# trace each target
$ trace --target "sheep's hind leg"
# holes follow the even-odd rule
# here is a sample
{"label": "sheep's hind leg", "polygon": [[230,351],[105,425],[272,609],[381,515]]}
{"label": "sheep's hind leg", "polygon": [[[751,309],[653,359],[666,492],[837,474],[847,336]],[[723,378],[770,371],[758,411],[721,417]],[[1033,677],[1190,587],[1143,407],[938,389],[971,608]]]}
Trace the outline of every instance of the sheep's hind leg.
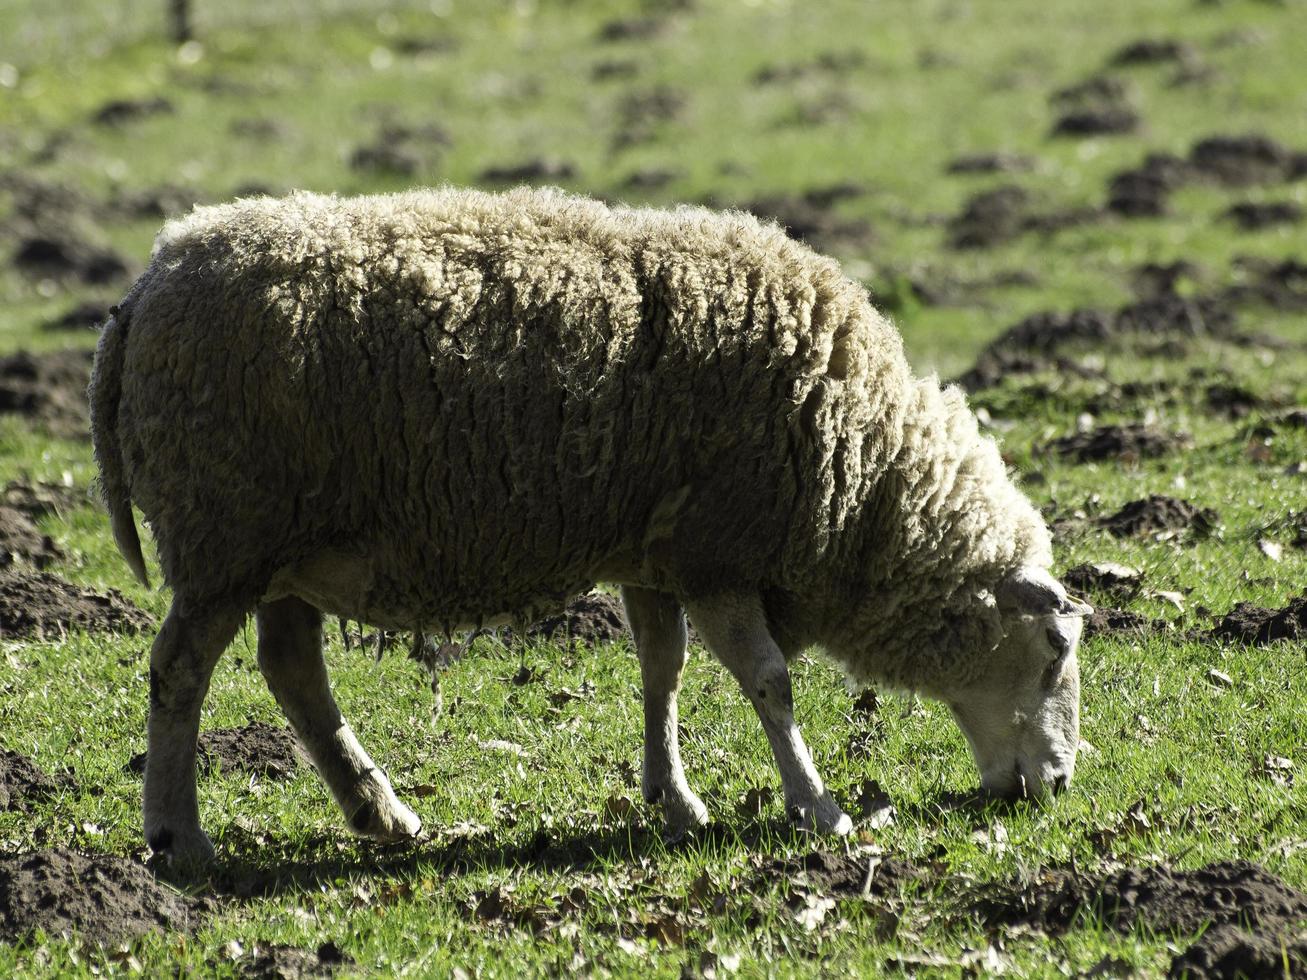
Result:
{"label": "sheep's hind leg", "polygon": [[626,613],[634,635],[642,672],[644,715],[644,753],[642,791],[646,800],[663,806],[669,830],[675,835],[703,825],[709,820],[706,807],[688,786],[680,757],[677,724],[677,697],[681,675],[687,659],[687,633],[683,610],[673,596],[653,590],[635,587],[624,587],[621,592]]}
{"label": "sheep's hind leg", "polygon": [[833,799],[816,770],[793,715],[792,686],[785,658],[768,631],[765,617],[758,599],[740,597],[691,605],[689,616],[710,650],[730,670],[753,705],[771,745],[782,779],[788,813],[801,827],[845,836],[853,827],[850,819]]}
{"label": "sheep's hind leg", "polygon": [[180,598],[176,598],[151,648],[149,675],[148,745],[143,797],[143,819],[146,842],[172,864],[205,864],[214,857],[214,847],[199,825],[195,762],[201,709],[215,665],[243,621],[244,612],[237,609],[193,609],[182,615]]}
{"label": "sheep's hind leg", "polygon": [[322,614],[318,609],[293,596],[258,607],[258,664],[268,686],[319,773],[342,810],[352,832],[380,842],[392,842],[416,836],[422,824],[417,816],[396,797],[385,774],[375,766],[343,717],[332,696],[322,653]]}

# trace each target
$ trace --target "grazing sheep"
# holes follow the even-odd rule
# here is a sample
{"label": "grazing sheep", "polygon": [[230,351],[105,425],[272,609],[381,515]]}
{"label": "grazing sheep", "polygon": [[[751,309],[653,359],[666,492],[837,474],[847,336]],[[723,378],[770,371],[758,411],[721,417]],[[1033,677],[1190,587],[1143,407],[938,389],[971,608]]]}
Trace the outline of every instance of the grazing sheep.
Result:
{"label": "grazing sheep", "polygon": [[644,792],[678,829],[705,822],[707,809],[686,783],[677,746],[676,695],[686,655],[685,612],[752,701],[775,753],[790,814],[805,826],[844,834],[851,826],[816,772],[795,722],[787,660],[815,644],[859,682],[876,681],[946,700],[968,738],[988,789],[1037,795],[1069,781],[1078,743],[1078,607],[1048,574],[1050,539],[1039,515],[1008,479],[993,441],[981,436],[960,392],[911,377],[898,335],[835,264],[745,214],[615,208],[553,190],[518,189],[501,195],[450,189],[348,199],[304,193],[204,208],[164,226],[149,266],[103,329],[91,390],[95,448],[117,544],[140,579],[146,574],[131,508],[136,503],[151,526],[174,602],[152,650],[144,829],[152,848],[189,861],[213,854],[198,821],[193,761],[200,708],[213,666],[251,609],[257,614],[259,667],[355,832],[386,841],[414,835],[420,824],[368,757],[333,703],[320,651],[324,611],[394,629],[448,630],[539,617],[600,580],[620,584],[642,664],[645,707]]}

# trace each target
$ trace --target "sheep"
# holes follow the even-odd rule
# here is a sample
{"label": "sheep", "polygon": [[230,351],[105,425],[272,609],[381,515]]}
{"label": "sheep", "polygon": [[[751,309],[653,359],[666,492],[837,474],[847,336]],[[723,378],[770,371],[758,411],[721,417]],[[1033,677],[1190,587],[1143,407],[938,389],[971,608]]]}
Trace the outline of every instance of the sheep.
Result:
{"label": "sheep", "polygon": [[199,822],[193,763],[200,711],[214,664],[251,611],[257,623],[259,669],[354,832],[383,842],[413,837],[421,825],[362,747],[333,701],[321,653],[324,612],[398,630],[446,631],[533,620],[601,581],[620,586],[641,666],[644,707],[643,792],[677,834],[705,823],[709,814],[684,775],[677,739],[677,692],[687,656],[686,615],[753,704],[776,757],[789,816],[806,829],[845,835],[852,825],[815,769],[794,718],[788,660],[814,646],[843,668],[852,682],[912,690],[947,703],[969,742],[986,790],[1043,797],[1070,781],[1078,745],[1080,605],[1050,576],[1051,541],[1040,515],[1009,479],[993,440],[981,434],[960,390],[911,375],[898,333],[836,264],[744,213],[616,207],[546,188],[498,193],[449,188],[347,198],[304,193],[199,208],[161,229],[148,268],[113,312],[99,339],[91,388],[94,447],[116,544],[140,581],[147,579],[132,503],[150,525],[173,602],[151,650],[145,840],[170,860],[207,862],[215,853]]}

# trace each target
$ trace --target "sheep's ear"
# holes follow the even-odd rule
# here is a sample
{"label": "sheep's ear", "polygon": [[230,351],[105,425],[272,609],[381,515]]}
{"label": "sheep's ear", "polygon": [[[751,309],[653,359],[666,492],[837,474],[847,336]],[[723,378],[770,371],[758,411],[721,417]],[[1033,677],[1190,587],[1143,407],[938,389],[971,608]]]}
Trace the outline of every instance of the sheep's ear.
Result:
{"label": "sheep's ear", "polygon": [[1036,567],[1024,567],[1011,574],[998,583],[994,591],[996,604],[1001,611],[1023,615],[1087,616],[1093,612],[1091,607],[1070,597],[1062,586],[1044,569]]}

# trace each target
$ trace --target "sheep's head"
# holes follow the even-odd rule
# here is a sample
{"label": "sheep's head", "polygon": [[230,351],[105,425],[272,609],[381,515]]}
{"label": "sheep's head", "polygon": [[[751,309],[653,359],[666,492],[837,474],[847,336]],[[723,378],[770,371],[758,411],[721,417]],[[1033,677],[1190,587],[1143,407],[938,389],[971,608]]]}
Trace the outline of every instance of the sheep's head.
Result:
{"label": "sheep's head", "polygon": [[987,659],[984,669],[962,689],[943,693],[969,744],[981,773],[982,788],[997,795],[1037,797],[1066,788],[1072,777],[1079,741],[1079,674],[1077,651],[1084,619],[1093,609],[1069,597],[1064,588],[1043,569],[1031,567],[1014,572],[995,587],[993,596],[1001,619],[1003,638]]}

